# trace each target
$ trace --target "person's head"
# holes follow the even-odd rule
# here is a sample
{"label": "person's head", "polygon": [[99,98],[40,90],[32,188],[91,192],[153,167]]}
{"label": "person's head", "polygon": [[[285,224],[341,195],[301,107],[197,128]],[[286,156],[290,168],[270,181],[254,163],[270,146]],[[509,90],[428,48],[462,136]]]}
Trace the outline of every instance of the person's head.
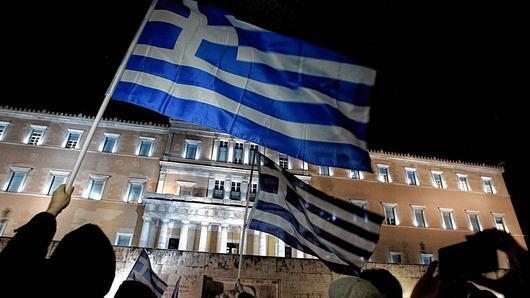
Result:
{"label": "person's head", "polygon": [[377,288],[382,295],[386,298],[403,298],[402,288],[398,280],[387,270],[378,268],[364,270],[360,273],[359,277],[368,281],[376,288]]}
{"label": "person's head", "polygon": [[[47,278],[52,279],[60,284],[56,285],[50,284],[51,289],[56,292],[59,297],[62,292],[78,297],[102,297],[110,290],[115,274],[115,255],[110,241],[98,226],[91,224],[86,224],[64,236],[56,248],[49,260],[50,276]],[[75,290],[75,295],[73,293],[68,291]]]}
{"label": "person's head", "polygon": [[379,291],[369,282],[360,278],[354,277],[347,277],[336,280],[330,284],[328,292],[330,298],[380,298],[382,297]]}
{"label": "person's head", "polygon": [[151,298],[155,298],[157,297],[151,289],[146,285],[138,281],[126,280],[120,286],[115,294],[114,298],[129,298],[134,297]]}

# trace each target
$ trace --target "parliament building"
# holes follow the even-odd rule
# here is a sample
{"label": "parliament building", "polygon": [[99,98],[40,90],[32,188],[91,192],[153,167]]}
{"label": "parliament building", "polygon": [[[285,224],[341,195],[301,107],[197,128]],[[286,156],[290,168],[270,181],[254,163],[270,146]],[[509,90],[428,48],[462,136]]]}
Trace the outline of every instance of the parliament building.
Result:
{"label": "parliament building", "polygon": [[[74,185],[75,189],[70,206],[60,214],[55,238],[60,239],[68,232],[86,223],[98,224],[115,245],[228,254],[236,254],[240,248],[240,234],[246,201],[253,201],[257,192],[257,171],[249,184],[250,167],[253,151],[258,150],[310,185],[329,194],[385,216],[380,240],[370,261],[380,263],[425,264],[436,258],[439,248],[465,240],[465,236],[484,229],[495,228],[509,232],[520,244],[526,247],[503,177],[503,171],[500,167],[381,152],[370,151],[373,173],[313,165],[223,133],[171,119],[168,125],[105,119],[101,123],[89,147],[89,151]],[[37,213],[45,210],[51,193],[67,179],[94,117],[2,107],[0,114],[0,236],[12,237],[15,230]],[[244,254],[292,258],[314,258],[288,246],[277,238],[262,232],[249,230]],[[505,259],[501,267],[509,266]]]}

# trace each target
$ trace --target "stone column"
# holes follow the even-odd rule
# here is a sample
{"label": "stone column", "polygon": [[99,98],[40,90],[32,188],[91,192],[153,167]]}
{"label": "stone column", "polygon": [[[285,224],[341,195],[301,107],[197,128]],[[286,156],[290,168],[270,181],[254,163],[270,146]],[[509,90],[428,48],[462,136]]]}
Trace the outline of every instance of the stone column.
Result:
{"label": "stone column", "polygon": [[217,160],[219,145],[220,141],[219,139],[215,139],[213,142],[213,147],[211,160],[215,161]]}
{"label": "stone column", "polygon": [[248,183],[249,182],[243,181],[241,183],[241,189],[240,187],[241,193],[241,201],[245,201],[247,199]]}
{"label": "stone column", "polygon": [[267,234],[263,232],[259,232],[259,255],[262,256],[266,256],[267,254]]}
{"label": "stone column", "polygon": [[276,256],[279,257],[285,257],[285,244],[281,239],[277,238],[276,239]]}
{"label": "stone column", "polygon": [[164,172],[160,172],[157,186],[156,193],[163,194],[164,192],[164,184],[166,176],[166,173]]}
{"label": "stone column", "polygon": [[166,249],[167,247],[167,237],[169,220],[165,219],[161,219],[161,223],[159,236],[158,241],[158,245],[157,247],[161,249]]}
{"label": "stone column", "polygon": [[221,236],[219,248],[219,253],[227,253],[228,227],[230,226],[227,224],[222,224],[221,227]]}
{"label": "stone column", "polygon": [[245,164],[249,164],[253,161],[250,160],[250,143],[248,142],[244,142],[243,149],[243,163]]}
{"label": "stone column", "polygon": [[201,252],[205,252],[207,251],[207,247],[208,231],[209,222],[201,222],[201,228],[199,246],[199,251]]}
{"label": "stone column", "polygon": [[139,246],[142,247],[149,247],[149,238],[151,223],[151,217],[145,216],[143,217],[143,221],[141,233],[139,242]]}
{"label": "stone column", "polygon": [[304,258],[304,252],[300,251],[301,250],[296,250],[296,254],[295,257],[300,258]]}
{"label": "stone column", "polygon": [[[258,231],[253,231],[253,248],[252,255],[259,255],[259,251],[260,237],[259,239],[260,232]],[[247,232],[248,233],[250,230],[247,231]]]}
{"label": "stone column", "polygon": [[213,197],[213,193],[215,185],[215,179],[213,178],[209,178],[208,185],[208,189],[207,194],[208,198],[212,198]]}
{"label": "stone column", "polygon": [[228,154],[227,161],[228,163],[232,163],[233,162],[234,150],[234,144],[235,144],[234,140],[229,140],[228,147]]}
{"label": "stone column", "polygon": [[230,199],[231,183],[233,181],[229,180],[225,180],[224,189],[224,198],[225,200],[229,200]]}
{"label": "stone column", "polygon": [[181,250],[187,250],[188,234],[189,226],[190,222],[186,220],[182,220],[182,224],[181,228],[179,241],[179,245],[178,249]]}

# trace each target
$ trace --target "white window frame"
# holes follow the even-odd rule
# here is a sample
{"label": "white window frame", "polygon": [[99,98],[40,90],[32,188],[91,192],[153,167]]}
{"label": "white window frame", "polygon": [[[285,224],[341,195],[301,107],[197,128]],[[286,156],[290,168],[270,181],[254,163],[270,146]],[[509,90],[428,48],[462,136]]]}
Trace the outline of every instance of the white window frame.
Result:
{"label": "white window frame", "polygon": [[[349,175],[350,179],[359,180],[363,180],[364,178],[364,176],[363,171],[359,170],[351,170],[350,168],[349,173]],[[355,171],[358,172],[358,178],[353,178],[353,174]]]}
{"label": "white window frame", "polygon": [[10,124],[10,122],[4,121],[0,121],[0,126],[3,126],[4,127],[3,131],[0,132],[0,141],[2,141],[5,135],[6,131],[7,131]]}
{"label": "white window frame", "polygon": [[[35,145],[33,146],[38,146],[42,144],[44,139],[45,134],[48,127],[47,126],[37,125],[30,124],[30,129],[28,134],[24,142],[26,144]],[[42,134],[41,136],[37,142],[37,144],[31,144],[29,143],[34,131],[36,130],[42,130]]]}
{"label": "white window frame", "polygon": [[434,261],[434,257],[432,253],[422,253],[424,252],[420,253],[420,260],[421,264],[426,265],[430,265],[426,263],[424,261],[424,256],[430,256],[431,260],[431,262]]}
{"label": "white window frame", "polygon": [[[465,210],[468,220],[468,229],[471,231],[478,232],[478,231],[482,231],[483,229],[482,223],[480,219],[480,212],[478,211]],[[476,231],[473,230],[473,226],[471,220],[471,215],[476,215],[477,217],[478,225],[479,229],[480,230]]]}
{"label": "white window frame", "polygon": [[[456,174],[457,178],[457,181],[458,187],[461,191],[470,192],[472,190],[469,184],[468,175],[466,174],[462,174],[458,173]],[[461,180],[459,179],[464,178],[465,178],[466,190],[462,185]]]}
{"label": "white window frame", "polygon": [[[129,178],[128,181],[128,186],[123,201],[127,203],[136,203],[140,204],[142,202],[142,198],[145,188],[146,182],[147,184],[147,179],[145,178]],[[131,188],[133,184],[139,184],[141,185],[140,196],[139,201],[135,202],[129,200],[130,192]]]}
{"label": "white window frame", "polygon": [[[446,230],[457,230],[457,227],[456,222],[454,218],[454,209],[448,208],[438,208],[440,212],[442,227]],[[450,215],[451,220],[453,227],[452,229],[448,229],[444,219],[443,212],[448,212]]]}
{"label": "white window frame", "polygon": [[43,193],[47,195],[51,195],[54,193],[49,193],[50,190],[54,181],[54,177],[65,177],[65,183],[66,183],[70,174],[70,172],[69,171],[51,170],[50,169],[50,174],[48,183],[46,188],[45,188]]}
{"label": "white window frame", "polygon": [[390,203],[382,202],[383,210],[383,211],[385,218],[384,222],[386,225],[393,226],[392,224],[388,224],[387,221],[386,215],[386,211],[385,207],[389,207],[393,208],[394,212],[395,222],[395,226],[398,226],[400,223],[399,216],[397,210],[397,203]]}
{"label": "white window frame", "polygon": [[[244,164],[245,162],[245,142],[239,141],[234,141],[232,151],[233,149],[232,158],[230,162],[236,164]],[[237,144],[241,145],[241,153],[242,153],[240,162],[236,162],[235,157],[236,159],[236,147],[239,145]]]}
{"label": "white window frame", "polygon": [[[78,149],[80,145],[82,137],[84,132],[83,130],[71,129],[67,129],[68,133],[66,138],[62,147],[66,149]],[[71,135],[74,133],[79,134],[79,139],[76,144],[75,147],[68,148],[67,146]]]}
{"label": "white window frame", "polygon": [[492,216],[493,226],[495,229],[497,225],[495,219],[497,217],[501,217],[503,221],[504,229],[505,232],[510,233],[506,220],[506,218],[505,214],[501,213],[491,212]]}
{"label": "white window frame", "polygon": [[[333,174],[332,167],[329,166],[319,166],[319,174],[323,176],[327,176],[329,177],[333,176]],[[324,174],[324,170],[322,170],[326,167],[328,168],[328,175],[326,175]]]}
{"label": "white window frame", "polygon": [[[442,171],[431,171],[431,176],[433,187],[440,189],[446,189],[447,187],[447,185],[445,181],[444,176]],[[441,183],[442,183],[442,187],[440,188],[436,182],[435,175],[440,175]]]}
{"label": "white window frame", "polygon": [[[100,150],[99,151],[103,153],[115,153],[118,143],[120,135],[121,134],[109,133],[104,133],[104,139],[100,146]],[[115,138],[116,140],[112,149],[111,152],[107,152],[103,151],[107,138]]]}
{"label": "white window frame", "polygon": [[7,193],[7,190],[15,172],[23,172],[25,173],[24,178],[18,188],[16,192],[20,192],[24,189],[27,178],[29,173],[32,169],[33,168],[26,167],[22,167],[10,166],[9,169],[9,174],[7,178],[9,178],[5,182],[2,188],[2,191],[6,191]]}
{"label": "white window frame", "polygon": [[[481,176],[481,180],[483,185],[483,189],[486,194],[495,194],[497,193],[496,189],[493,184],[492,179],[492,177]],[[490,184],[491,188],[491,192],[488,192],[486,188],[486,182],[487,180]]]}
{"label": "white window frame", "polygon": [[[152,155],[153,150],[155,141],[156,141],[156,138],[152,137],[145,137],[141,136],[137,139],[139,140],[138,146],[136,151],[136,155],[142,157],[151,157]],[[150,144],[150,146],[148,154],[146,156],[144,155],[140,155],[141,146],[143,141],[149,142]],[[118,139],[117,139],[116,144],[117,146],[118,140]],[[114,149],[113,153],[115,151],[115,147]]]}
{"label": "white window frame", "polygon": [[132,245],[133,235],[132,233],[117,233],[116,236],[115,241],[115,245],[118,246],[119,241],[118,241],[121,235],[122,236],[126,236],[130,237],[129,240],[129,242],[127,246],[131,246]]}
{"label": "white window frame", "polygon": [[[379,181],[383,183],[392,183],[392,177],[390,173],[390,166],[386,164],[377,164],[377,176]],[[381,175],[380,170],[381,169],[385,168],[387,173],[388,178],[388,182],[384,180],[383,175]]]}
{"label": "white window frame", "polygon": [[[220,162],[225,162],[225,163],[229,162],[231,148],[231,143],[229,140],[225,139],[219,139],[219,143],[217,147],[217,153],[216,151],[215,161]],[[226,159],[224,160],[219,160],[221,148],[226,148]],[[222,147],[221,144],[222,143],[226,143],[227,146],[226,147]]]}
{"label": "white window frame", "polygon": [[[86,199],[93,200],[101,200],[106,187],[107,180],[108,180],[110,176],[100,175],[90,175],[89,183],[88,187],[84,196]],[[103,181],[102,189],[101,190],[100,197],[98,198],[89,198],[90,192],[92,188],[93,181],[97,181],[95,180],[102,181]]]}
{"label": "white window frame", "polygon": [[[278,166],[283,169],[287,169],[286,170],[290,169],[290,167],[289,156],[285,154],[279,153],[278,156]],[[282,157],[286,157],[285,162],[286,160],[286,167],[282,167]]]}
{"label": "white window frame", "polygon": [[185,146],[182,158],[187,159],[187,153],[189,144],[190,145],[196,145],[197,147],[193,160],[197,160],[200,155],[200,153],[201,145],[202,141],[198,140],[185,139]]}
{"label": "white window frame", "polygon": [[[417,174],[417,169],[415,168],[405,167],[405,171],[406,181],[408,185],[415,186],[419,186],[420,184]],[[412,181],[410,180],[409,176],[409,172],[412,172],[414,176],[415,180],[415,184],[411,184]]]}
{"label": "white window frame", "polygon": [[[391,251],[388,256],[389,260],[389,263],[394,264],[402,264],[403,262],[403,256],[401,252],[397,252]],[[393,256],[399,256],[400,258],[400,262],[393,262]]]}
{"label": "white window frame", "polygon": [[424,206],[415,205],[411,205],[413,221],[414,226],[419,227],[420,227],[418,224],[415,213],[416,210],[421,210],[423,218],[424,224],[425,226],[420,228],[428,228],[429,226],[426,218],[425,211],[426,207]]}

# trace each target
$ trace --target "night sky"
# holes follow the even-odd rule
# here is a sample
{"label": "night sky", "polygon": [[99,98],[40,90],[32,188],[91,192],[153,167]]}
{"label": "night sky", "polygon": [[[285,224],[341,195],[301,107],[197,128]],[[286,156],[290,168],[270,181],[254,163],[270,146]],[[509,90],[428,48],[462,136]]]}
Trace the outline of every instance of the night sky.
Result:
{"label": "night sky", "polygon": [[[368,142],[370,148],[503,166],[506,170],[505,178],[522,226],[528,236],[528,209],[523,188],[525,151],[524,136],[528,136],[523,121],[523,102],[529,92],[522,92],[521,60],[525,38],[523,30],[523,9],[505,1],[487,4],[482,1],[454,1],[352,1],[330,0],[326,1],[304,0],[208,0],[243,19],[267,29],[302,38],[354,57],[377,69],[378,75],[372,98],[372,108]],[[2,18],[2,94],[0,104],[95,115],[104,93],[149,4],[150,0],[95,0],[91,1],[73,1],[69,4],[43,2],[35,3],[0,4],[6,17]],[[167,123],[166,117],[129,104],[111,102],[105,116]]]}

